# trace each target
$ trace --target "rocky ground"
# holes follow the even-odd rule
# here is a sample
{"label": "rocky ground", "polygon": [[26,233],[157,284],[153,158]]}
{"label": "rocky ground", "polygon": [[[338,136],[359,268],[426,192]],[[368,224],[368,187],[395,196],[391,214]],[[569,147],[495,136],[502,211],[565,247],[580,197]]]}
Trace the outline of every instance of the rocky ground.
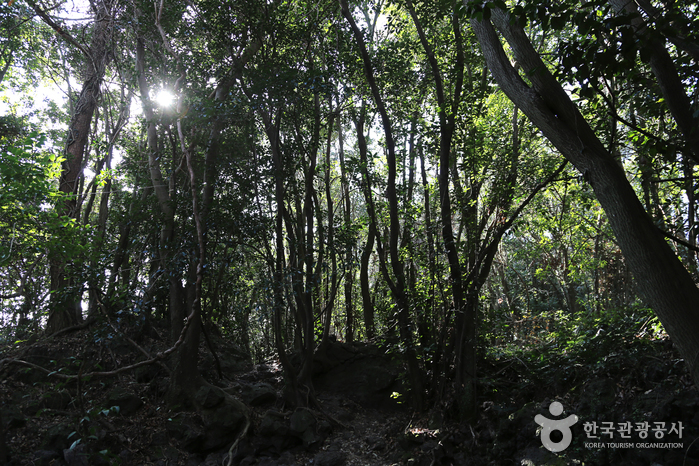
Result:
{"label": "rocky ground", "polygon": [[[54,341],[27,342],[2,349],[0,392],[2,424],[9,455],[8,465],[318,465],[322,466],[449,465],[500,465],[631,464],[663,466],[699,464],[699,407],[699,395],[689,380],[684,365],[667,340],[618,342],[614,351],[598,348],[555,356],[555,348],[544,356],[513,353],[486,357],[480,366],[479,421],[472,426],[452,419],[453,407],[446,405],[415,415],[402,404],[401,365],[384,349],[374,345],[334,343],[317,355],[315,384],[319,402],[313,408],[290,410],[284,406],[282,373],[275,361],[253,365],[242,351],[220,339],[214,342],[223,377],[218,377],[217,364],[208,349],[202,345],[202,371],[207,380],[250,408],[250,429],[231,450],[234,436],[223,435],[227,415],[214,390],[198,393],[214,414],[201,415],[168,408],[162,401],[168,383],[165,370],[156,364],[111,377],[66,382],[56,379],[56,374],[85,374],[97,370],[109,370],[137,361],[137,353],[129,342],[116,337],[102,339],[94,329],[86,329]],[[570,446],[555,455],[544,448],[537,432],[536,414],[553,417],[548,408],[556,400],[566,409],[561,418],[573,414],[579,417]],[[616,427],[627,424],[666,422],[663,442],[682,444],[682,448],[626,448]],[[614,424],[616,437],[587,439],[583,424]],[[158,338],[143,337],[137,343],[147,352],[158,352],[166,347]],[[17,359],[57,372],[52,374],[8,360]],[[627,443],[644,441],[633,428]],[[671,424],[683,423],[683,433],[669,432]]]}

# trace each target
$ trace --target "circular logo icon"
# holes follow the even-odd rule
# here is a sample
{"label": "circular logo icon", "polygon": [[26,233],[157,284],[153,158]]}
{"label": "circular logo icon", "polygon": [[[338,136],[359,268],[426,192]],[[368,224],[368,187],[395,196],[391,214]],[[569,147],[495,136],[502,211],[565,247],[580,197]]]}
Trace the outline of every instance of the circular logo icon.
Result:
{"label": "circular logo icon", "polygon": [[[566,418],[558,420],[548,418],[540,414],[535,417],[535,422],[542,427],[541,434],[541,439],[543,446],[553,453],[562,451],[568,447],[572,440],[572,433],[570,427],[578,421],[578,417],[572,414]],[[553,416],[557,416],[561,415],[563,411],[563,407],[560,402],[554,401],[549,405],[549,411]],[[557,430],[561,432],[563,438],[558,442],[551,441],[551,433]]]}

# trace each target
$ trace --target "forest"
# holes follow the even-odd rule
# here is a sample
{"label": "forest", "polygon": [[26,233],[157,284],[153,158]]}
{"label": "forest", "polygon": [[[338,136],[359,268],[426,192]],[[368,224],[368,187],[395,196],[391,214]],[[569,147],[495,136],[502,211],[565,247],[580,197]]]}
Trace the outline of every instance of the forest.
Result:
{"label": "forest", "polygon": [[8,0],[0,10],[0,465],[520,465],[699,465],[699,279],[699,7],[693,0],[186,0]]}

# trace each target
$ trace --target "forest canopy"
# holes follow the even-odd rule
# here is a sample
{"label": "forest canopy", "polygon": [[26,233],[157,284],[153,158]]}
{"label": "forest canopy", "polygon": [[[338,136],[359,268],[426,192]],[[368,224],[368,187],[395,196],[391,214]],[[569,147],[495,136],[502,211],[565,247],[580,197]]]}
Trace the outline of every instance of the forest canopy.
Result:
{"label": "forest canopy", "polygon": [[697,199],[699,151],[699,7],[689,0],[664,3],[647,0],[539,1],[324,1],[94,0],[88,4],[19,0],[0,5],[0,179],[0,259],[1,339],[7,344],[96,322],[166,329],[174,349],[170,396],[193,396],[201,382],[195,375],[200,342],[214,332],[236,343],[256,361],[280,358],[294,404],[304,405],[313,391],[313,356],[332,340],[383,342],[405,361],[409,404],[419,411],[447,398],[464,418],[475,416],[479,360],[531,342],[550,344],[564,352],[582,336],[590,337],[606,326],[630,325],[639,339],[669,335],[699,382],[699,320]]}

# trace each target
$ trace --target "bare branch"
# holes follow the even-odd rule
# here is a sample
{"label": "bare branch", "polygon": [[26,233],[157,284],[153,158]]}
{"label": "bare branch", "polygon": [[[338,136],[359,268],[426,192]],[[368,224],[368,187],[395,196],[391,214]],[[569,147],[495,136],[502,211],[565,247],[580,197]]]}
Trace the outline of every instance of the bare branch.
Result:
{"label": "bare branch", "polygon": [[60,36],[80,50],[90,61],[94,63],[94,61],[88,50],[59,25],[44,11],[32,0],[27,0],[28,4],[45,23],[50,27]]}

